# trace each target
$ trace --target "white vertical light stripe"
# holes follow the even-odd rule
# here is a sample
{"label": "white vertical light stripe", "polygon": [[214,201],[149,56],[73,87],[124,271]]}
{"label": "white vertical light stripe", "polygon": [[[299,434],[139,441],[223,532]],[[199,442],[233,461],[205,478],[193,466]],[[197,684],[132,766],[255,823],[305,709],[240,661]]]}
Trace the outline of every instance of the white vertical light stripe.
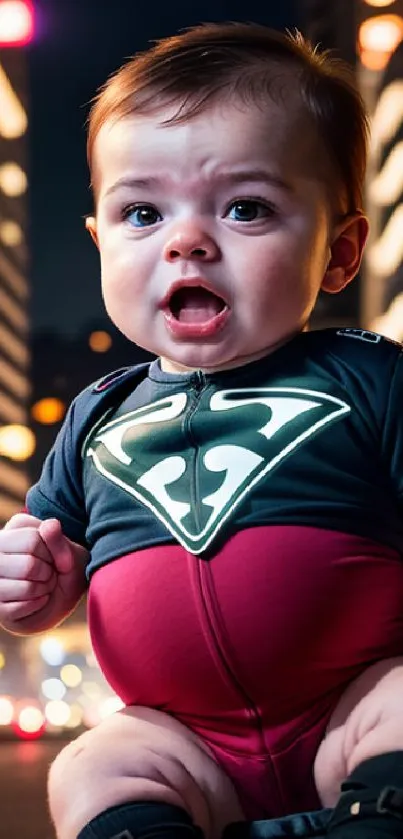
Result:
{"label": "white vertical light stripe", "polygon": [[22,302],[26,302],[28,300],[29,292],[27,279],[24,276],[11,262],[6,256],[4,250],[0,250],[0,276],[3,281],[3,285],[7,285],[12,291]]}
{"label": "white vertical light stripe", "polygon": [[26,474],[16,467],[3,460],[0,464],[0,488],[10,492],[24,499],[29,486],[28,478]]}
{"label": "white vertical light stripe", "polygon": [[24,497],[21,497],[21,501],[16,500],[11,498],[5,494],[0,491],[0,519],[4,524],[13,514],[20,512],[24,504]]}
{"label": "white vertical light stripe", "polygon": [[382,168],[377,175],[369,185],[368,189],[370,197],[377,205],[390,206],[398,200],[403,193],[403,141],[400,141],[393,147]]}
{"label": "white vertical light stripe", "polygon": [[15,139],[23,135],[27,129],[28,121],[26,112],[22,104],[13,88],[9,79],[0,63],[0,135],[7,139]]}
{"label": "white vertical light stripe", "polygon": [[0,391],[0,422],[8,424],[20,423],[23,424],[27,422],[27,412],[25,407],[13,401],[12,398]]}
{"label": "white vertical light stripe", "polygon": [[11,332],[10,329],[0,322],[0,347],[3,351],[5,355],[25,368],[28,364],[30,359],[30,354],[28,348],[19,337]]}
{"label": "white vertical light stripe", "polygon": [[4,313],[10,322],[19,330],[28,331],[28,315],[25,309],[21,308],[19,304],[12,299],[10,297],[1,285],[1,272],[0,274],[0,313]]}
{"label": "white vertical light stripe", "polygon": [[371,123],[371,137],[370,150],[372,155],[377,155],[382,147],[391,140],[398,130],[403,120],[403,79],[394,79],[382,92],[379,97]]}
{"label": "white vertical light stripe", "polygon": [[30,390],[30,383],[27,377],[24,376],[18,372],[9,364],[0,357],[0,390],[2,384],[6,384],[7,388],[13,392],[19,399],[25,399],[29,396]]}
{"label": "white vertical light stripe", "polygon": [[371,268],[381,277],[386,277],[394,273],[403,259],[403,202],[396,209],[390,217],[383,231],[376,241],[369,250],[368,257],[368,261]]}

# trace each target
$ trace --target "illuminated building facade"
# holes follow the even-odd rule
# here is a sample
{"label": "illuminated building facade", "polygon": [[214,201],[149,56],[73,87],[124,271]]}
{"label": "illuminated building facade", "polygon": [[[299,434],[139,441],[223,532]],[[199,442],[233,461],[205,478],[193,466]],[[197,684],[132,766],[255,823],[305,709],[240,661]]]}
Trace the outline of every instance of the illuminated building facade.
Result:
{"label": "illuminated building facade", "polygon": [[28,107],[26,57],[23,47],[0,48],[0,525],[22,508],[28,483],[27,469],[24,459],[27,455],[20,446],[24,432],[29,437],[27,422],[29,390],[28,291],[27,206],[26,200],[27,180],[27,149]]}
{"label": "illuminated building facade", "polygon": [[376,7],[371,16],[362,22],[363,27],[373,26],[372,46],[379,44],[378,52],[372,55],[361,54],[364,67],[363,78],[367,80],[366,92],[372,114],[370,165],[367,194],[367,207],[371,224],[371,236],[367,251],[365,295],[363,301],[363,321],[373,329],[395,340],[403,341],[403,0],[385,1],[382,8]]}
{"label": "illuminated building facade", "polygon": [[[27,191],[28,123],[28,62],[24,46],[29,40],[29,26],[33,10],[31,0],[0,0],[0,526],[23,506],[29,482],[27,463],[32,474],[32,432],[28,427],[36,421],[44,423],[60,419],[65,407],[60,400],[43,400],[33,407],[33,417],[29,418],[31,395],[29,340],[29,251],[27,243],[28,211]],[[21,737],[41,736],[45,731],[73,733],[81,727],[90,727],[123,705],[104,681],[93,655],[85,622],[85,602],[82,602],[72,619],[49,633],[20,638],[0,630],[0,736],[9,729]],[[20,40],[16,38],[14,25],[20,26],[22,14],[28,23],[28,32]],[[5,33],[10,42],[5,45]]]}
{"label": "illuminated building facade", "polygon": [[371,133],[365,209],[369,217],[371,233],[360,276],[338,296],[320,295],[313,325],[319,327],[340,324],[357,324],[376,330],[395,340],[403,341],[403,0],[342,0],[338,3],[329,4],[328,0],[301,0],[300,4],[303,11],[303,30],[313,43],[320,43],[322,47],[333,49],[355,68],[358,84],[370,115]]}
{"label": "illuminated building facade", "polygon": [[[29,480],[26,461],[32,452],[32,434],[28,427],[28,405],[30,392],[28,327],[29,323],[28,306],[29,299],[27,228],[28,85],[27,58],[24,46],[32,38],[33,8],[30,0],[7,3],[0,0],[0,526],[23,506]],[[10,703],[8,696],[21,697],[33,694],[32,676],[26,664],[26,648],[20,639],[2,632],[0,647],[0,726],[5,723]]]}

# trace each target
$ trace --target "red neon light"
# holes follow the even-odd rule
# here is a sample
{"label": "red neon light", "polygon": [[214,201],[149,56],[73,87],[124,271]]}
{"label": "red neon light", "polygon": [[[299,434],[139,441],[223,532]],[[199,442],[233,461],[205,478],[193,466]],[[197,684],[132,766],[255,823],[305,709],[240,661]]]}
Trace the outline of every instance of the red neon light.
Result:
{"label": "red neon light", "polygon": [[31,0],[0,0],[0,47],[11,47],[24,46],[28,44],[33,40],[34,34],[34,8]]}

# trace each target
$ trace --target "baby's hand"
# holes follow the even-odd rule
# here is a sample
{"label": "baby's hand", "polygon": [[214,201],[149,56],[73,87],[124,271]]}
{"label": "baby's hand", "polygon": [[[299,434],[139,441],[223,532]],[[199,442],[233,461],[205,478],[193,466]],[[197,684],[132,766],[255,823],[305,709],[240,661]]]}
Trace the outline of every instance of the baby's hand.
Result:
{"label": "baby's hand", "polygon": [[21,635],[44,631],[57,625],[73,611],[86,589],[85,567],[89,553],[81,546],[73,542],[63,535],[60,523],[57,519],[41,520],[27,514],[17,514],[11,518],[0,533],[0,625],[10,632]]}

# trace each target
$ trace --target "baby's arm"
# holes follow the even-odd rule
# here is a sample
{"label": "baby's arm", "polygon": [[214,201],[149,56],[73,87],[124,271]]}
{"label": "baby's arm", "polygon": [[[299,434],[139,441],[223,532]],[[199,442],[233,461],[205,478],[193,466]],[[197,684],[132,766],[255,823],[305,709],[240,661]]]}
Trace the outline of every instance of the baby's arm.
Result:
{"label": "baby's arm", "polygon": [[0,625],[6,630],[17,635],[27,635],[45,631],[59,624],[72,613],[86,590],[85,567],[88,561],[88,552],[81,546],[64,536],[59,522],[55,519],[41,520],[31,515],[17,514],[11,518],[0,533]]}

